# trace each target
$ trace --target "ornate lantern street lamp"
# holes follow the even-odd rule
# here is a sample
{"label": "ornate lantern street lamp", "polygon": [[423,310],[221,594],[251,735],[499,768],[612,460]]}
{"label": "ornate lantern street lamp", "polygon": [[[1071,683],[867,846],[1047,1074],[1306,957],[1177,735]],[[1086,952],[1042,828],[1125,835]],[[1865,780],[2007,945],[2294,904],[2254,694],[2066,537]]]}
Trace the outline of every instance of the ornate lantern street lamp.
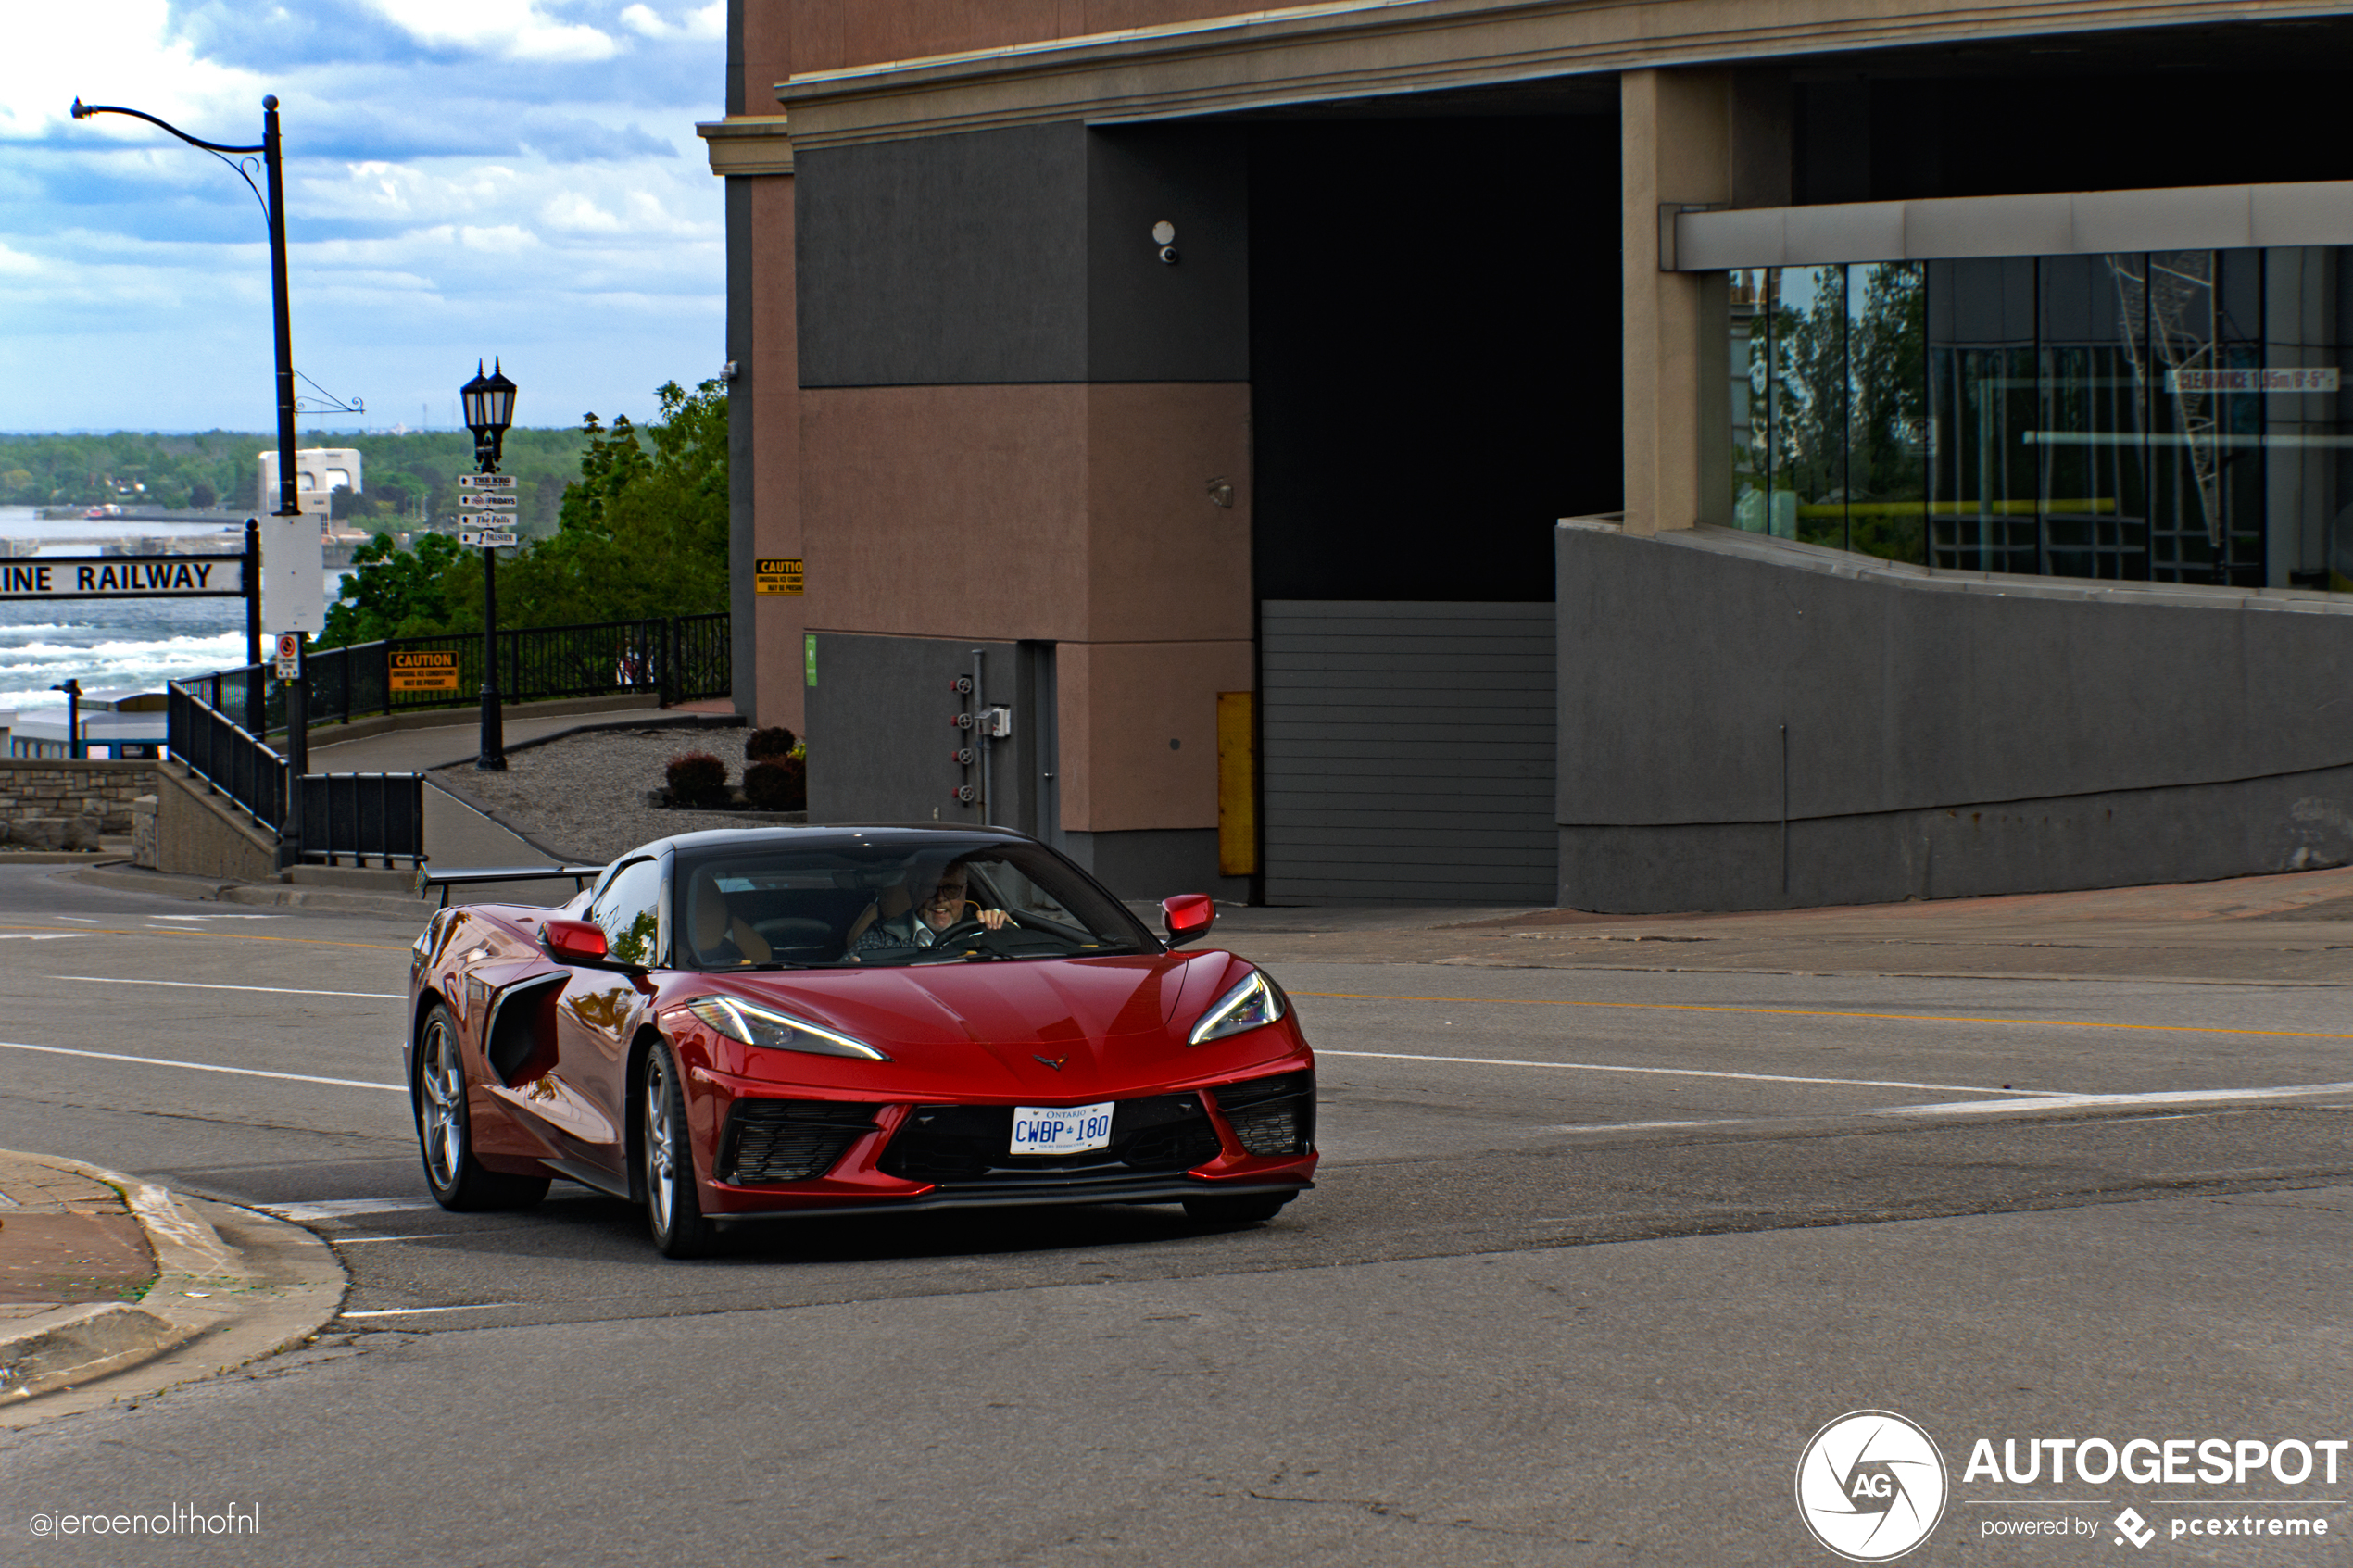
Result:
{"label": "ornate lantern street lamp", "polygon": [[[495,360],[491,374],[484,376],[478,362],[476,376],[460,388],[466,424],[474,436],[478,475],[497,475],[506,431],[510,427],[517,388]],[[497,671],[496,583],[496,546],[486,539],[482,547],[484,592],[484,680],[481,689],[481,732],[476,768],[482,771],[506,770]],[[474,490],[475,501],[484,504],[510,493],[485,486]],[[513,519],[494,514],[477,520],[494,528]]]}

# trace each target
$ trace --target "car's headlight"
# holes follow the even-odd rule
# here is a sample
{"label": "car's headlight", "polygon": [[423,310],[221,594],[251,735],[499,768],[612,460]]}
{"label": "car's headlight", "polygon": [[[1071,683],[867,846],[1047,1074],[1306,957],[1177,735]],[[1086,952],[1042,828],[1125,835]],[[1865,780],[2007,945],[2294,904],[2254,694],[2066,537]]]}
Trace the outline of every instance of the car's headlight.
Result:
{"label": "car's headlight", "polygon": [[813,1054],[879,1061],[890,1060],[885,1052],[846,1035],[733,997],[709,997],[686,1003],[687,1011],[724,1035],[747,1045]]}
{"label": "car's headlight", "polygon": [[1189,1047],[1267,1025],[1282,1017],[1286,1008],[1281,994],[1262,972],[1254,971],[1231,988],[1202,1016],[1189,1035]]}

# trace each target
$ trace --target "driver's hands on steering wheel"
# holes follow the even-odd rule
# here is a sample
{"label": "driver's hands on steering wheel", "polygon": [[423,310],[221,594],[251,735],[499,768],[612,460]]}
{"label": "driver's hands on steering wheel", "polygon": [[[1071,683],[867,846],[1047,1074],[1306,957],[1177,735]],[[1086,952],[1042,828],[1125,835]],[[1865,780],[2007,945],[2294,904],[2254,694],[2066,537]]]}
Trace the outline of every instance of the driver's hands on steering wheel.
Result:
{"label": "driver's hands on steering wheel", "polygon": [[1008,922],[1009,917],[1004,910],[991,909],[978,911],[970,918],[977,920],[983,927],[992,932],[1002,929]]}

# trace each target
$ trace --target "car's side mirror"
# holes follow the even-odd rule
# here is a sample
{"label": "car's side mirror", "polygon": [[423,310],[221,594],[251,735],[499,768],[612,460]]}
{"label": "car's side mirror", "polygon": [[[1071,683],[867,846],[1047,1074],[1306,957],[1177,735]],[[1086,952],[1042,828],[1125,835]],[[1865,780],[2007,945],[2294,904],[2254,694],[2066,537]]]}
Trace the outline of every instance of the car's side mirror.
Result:
{"label": "car's side mirror", "polygon": [[606,935],[599,926],[587,922],[550,917],[542,927],[547,948],[552,957],[563,962],[604,964],[610,960]]}
{"label": "car's side mirror", "polygon": [[1215,904],[1212,897],[1197,894],[1181,894],[1163,899],[1162,906],[1168,944],[1173,947],[1196,939],[1208,934],[1214,922]]}

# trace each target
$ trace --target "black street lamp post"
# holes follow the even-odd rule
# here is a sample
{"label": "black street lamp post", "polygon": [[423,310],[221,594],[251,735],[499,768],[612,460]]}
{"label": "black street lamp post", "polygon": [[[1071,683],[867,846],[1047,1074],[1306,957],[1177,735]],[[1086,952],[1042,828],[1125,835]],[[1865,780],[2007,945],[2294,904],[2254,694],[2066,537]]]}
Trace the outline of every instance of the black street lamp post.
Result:
{"label": "black street lamp post", "polygon": [[[275,94],[263,97],[263,142],[255,145],[220,144],[194,137],[150,113],[118,106],[84,105],[77,96],[69,113],[77,120],[103,114],[127,115],[153,124],[185,143],[220,157],[244,178],[264,208],[270,244],[273,298],[279,499],[274,517],[299,517],[296,457],[296,387],[291,348],[279,102]],[[297,779],[307,771],[307,677],[299,677],[287,685],[288,759],[290,773]],[[290,839],[299,843],[299,787],[291,790],[286,809]],[[256,154],[261,157],[267,194],[255,182],[246,161]],[[264,723],[258,708],[248,716],[255,734],[262,733]]]}
{"label": "black street lamp post", "polygon": [[68,699],[68,757],[73,759],[82,759],[85,750],[82,743],[79,706],[82,692],[77,678],[69,678],[65,682],[53,685],[50,689],[66,693]]}
{"label": "black street lamp post", "polygon": [[[517,388],[495,360],[492,371],[485,377],[478,362],[476,376],[460,388],[467,426],[474,436],[478,475],[497,474],[505,433],[510,426]],[[481,732],[476,768],[481,771],[506,770],[497,657],[496,546],[485,540],[482,547],[484,592],[484,680],[481,689]],[[493,532],[512,520],[501,513],[476,513],[476,526]],[[497,492],[485,488],[475,492],[478,502]]]}

